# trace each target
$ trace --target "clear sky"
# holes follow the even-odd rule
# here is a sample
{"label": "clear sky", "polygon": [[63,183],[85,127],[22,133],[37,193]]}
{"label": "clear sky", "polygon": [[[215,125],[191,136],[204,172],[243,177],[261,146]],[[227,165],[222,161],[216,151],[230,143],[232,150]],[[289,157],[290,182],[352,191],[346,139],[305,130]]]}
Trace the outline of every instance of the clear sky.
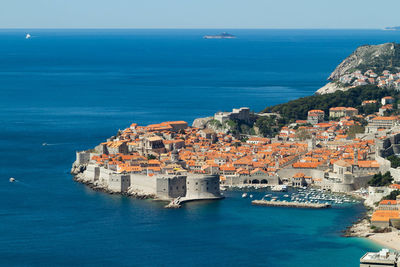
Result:
{"label": "clear sky", "polygon": [[387,0],[383,1],[373,0],[0,0],[0,28],[377,28],[400,25],[400,0]]}

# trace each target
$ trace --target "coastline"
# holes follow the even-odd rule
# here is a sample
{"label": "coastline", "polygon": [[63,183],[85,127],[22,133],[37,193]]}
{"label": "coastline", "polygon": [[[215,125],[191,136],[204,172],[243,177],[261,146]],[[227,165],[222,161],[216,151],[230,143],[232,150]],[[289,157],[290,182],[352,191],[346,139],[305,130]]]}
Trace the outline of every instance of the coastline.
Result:
{"label": "coastline", "polygon": [[[343,237],[356,237],[363,238],[371,242],[384,248],[388,248],[396,251],[400,251],[400,231],[392,227],[387,229],[391,232],[374,232],[374,229],[371,228],[370,217],[367,210],[361,215],[360,219],[350,226],[344,231]],[[363,202],[366,209],[371,208]]]}
{"label": "coastline", "polygon": [[394,230],[394,231],[386,233],[376,233],[371,235],[367,237],[367,239],[377,244],[390,249],[400,251],[400,233],[398,230]]}

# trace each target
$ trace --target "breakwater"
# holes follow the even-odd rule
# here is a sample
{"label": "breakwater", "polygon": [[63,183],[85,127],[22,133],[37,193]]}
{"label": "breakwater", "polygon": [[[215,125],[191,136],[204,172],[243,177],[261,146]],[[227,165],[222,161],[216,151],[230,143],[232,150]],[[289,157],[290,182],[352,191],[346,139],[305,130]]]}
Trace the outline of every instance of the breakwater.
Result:
{"label": "breakwater", "polygon": [[317,209],[326,208],[330,208],[331,206],[330,204],[320,203],[307,203],[291,202],[277,201],[257,200],[252,200],[252,205],[264,206],[283,207],[302,208],[312,208]]}

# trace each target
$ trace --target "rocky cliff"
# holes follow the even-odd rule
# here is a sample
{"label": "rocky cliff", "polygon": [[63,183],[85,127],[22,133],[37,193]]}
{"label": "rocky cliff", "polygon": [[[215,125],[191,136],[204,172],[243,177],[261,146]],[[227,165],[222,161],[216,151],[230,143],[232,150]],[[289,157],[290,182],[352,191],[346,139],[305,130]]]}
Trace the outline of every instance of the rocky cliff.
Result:
{"label": "rocky cliff", "polygon": [[320,94],[324,94],[333,93],[338,90],[345,91],[350,87],[344,87],[334,82],[330,82],[316,91],[318,92],[316,93]]}
{"label": "rocky cliff", "polygon": [[[339,81],[339,78],[346,74],[349,74],[357,70],[364,72],[370,69],[379,75],[383,70],[387,70],[397,72],[400,70],[400,44],[392,43],[384,43],[386,44],[374,45],[364,45],[359,47],[349,56],[340,63],[327,79],[333,82]],[[321,94],[330,93],[339,90],[346,90],[350,87],[343,87],[337,84],[330,83],[318,90],[317,93]]]}
{"label": "rocky cliff", "polygon": [[214,118],[212,117],[207,117],[203,118],[198,118],[193,121],[192,126],[192,127],[199,128],[201,129],[206,128],[208,122],[212,120]]}

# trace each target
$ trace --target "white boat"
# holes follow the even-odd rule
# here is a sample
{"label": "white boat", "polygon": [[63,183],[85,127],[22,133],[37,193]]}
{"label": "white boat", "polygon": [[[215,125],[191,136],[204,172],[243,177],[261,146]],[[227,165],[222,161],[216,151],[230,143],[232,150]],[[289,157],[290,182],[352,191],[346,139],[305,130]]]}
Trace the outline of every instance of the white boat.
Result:
{"label": "white boat", "polygon": [[15,178],[11,177],[9,180],[9,182],[12,182],[10,183],[15,182]]}
{"label": "white boat", "polygon": [[252,198],[253,198],[253,195],[251,193],[249,197]]}
{"label": "white boat", "polygon": [[24,38],[29,39],[31,38],[31,35],[29,33],[25,35],[27,36]]}
{"label": "white boat", "polygon": [[287,190],[287,186],[285,185],[276,185],[272,187],[271,190],[275,192],[286,192]]}
{"label": "white boat", "polygon": [[247,193],[243,193],[242,196],[242,198],[246,198],[247,197]]}

